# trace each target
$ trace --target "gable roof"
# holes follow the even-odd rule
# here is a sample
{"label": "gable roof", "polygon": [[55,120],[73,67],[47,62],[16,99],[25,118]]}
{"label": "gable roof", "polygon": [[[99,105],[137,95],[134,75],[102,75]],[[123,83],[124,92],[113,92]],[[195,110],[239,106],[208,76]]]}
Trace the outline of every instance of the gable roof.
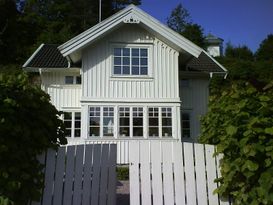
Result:
{"label": "gable roof", "polygon": [[55,44],[42,44],[32,55],[23,66],[23,68],[35,68],[33,69],[42,68],[69,68],[71,64],[80,62],[82,49],[90,45],[110,32],[118,26],[128,23],[134,23],[139,24],[148,30],[158,38],[165,41],[175,48],[180,52],[185,53],[190,56],[192,56],[186,67],[190,71],[227,73],[227,70],[212,57],[207,52],[176,32],[166,26],[134,5],[130,5],[117,13],[94,26],[63,44],[59,46]]}
{"label": "gable roof", "polygon": [[114,29],[123,24],[130,23],[134,23],[138,24],[142,26],[148,30],[157,37],[162,40],[168,43],[175,48],[177,48],[180,52],[189,54],[193,56],[196,61],[201,62],[199,58],[200,54],[202,53],[208,57],[205,59],[210,59],[210,61],[215,63],[214,67],[218,67],[218,71],[223,72],[227,72],[227,70],[221,65],[212,57],[204,50],[187,39],[160,22],[137,7],[133,5],[129,5],[129,6],[118,12],[110,17],[99,23],[87,30],[61,45],[58,48],[64,57],[68,57],[72,62],[76,62],[80,60],[82,55],[81,50],[90,45],[110,32]]}
{"label": "gable roof", "polygon": [[67,68],[69,67],[69,63],[67,59],[60,53],[58,49],[57,50],[58,45],[54,44],[41,44],[40,46],[26,62],[23,66],[23,68]]}
{"label": "gable roof", "polygon": [[[203,50],[190,41],[166,26],[157,20],[140,9],[133,5],[129,5],[129,6],[101,22],[75,37],[58,47],[63,56],[70,56],[72,59],[72,61],[77,60],[77,56],[81,55],[80,52],[83,48],[89,45],[108,33],[112,30],[120,25],[128,23],[135,23],[145,27],[152,33],[156,36],[174,46],[180,50],[190,54],[193,56],[198,57]],[[72,55],[77,54],[74,56]]]}

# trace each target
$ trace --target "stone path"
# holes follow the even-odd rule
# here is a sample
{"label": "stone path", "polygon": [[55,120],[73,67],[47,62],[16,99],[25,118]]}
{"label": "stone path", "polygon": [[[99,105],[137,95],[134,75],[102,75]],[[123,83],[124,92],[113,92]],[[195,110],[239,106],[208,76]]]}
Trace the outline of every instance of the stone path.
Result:
{"label": "stone path", "polygon": [[118,181],[117,184],[117,203],[115,204],[120,205],[129,205],[130,203],[130,197],[129,192],[130,194],[129,180],[127,181]]}

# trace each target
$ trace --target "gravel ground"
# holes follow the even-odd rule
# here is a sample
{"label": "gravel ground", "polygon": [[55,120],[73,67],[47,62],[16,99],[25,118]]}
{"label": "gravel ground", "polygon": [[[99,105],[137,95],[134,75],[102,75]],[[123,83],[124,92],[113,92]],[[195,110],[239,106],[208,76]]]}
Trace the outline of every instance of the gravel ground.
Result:
{"label": "gravel ground", "polygon": [[117,184],[117,203],[115,204],[120,205],[129,205],[130,203],[130,198],[129,194],[130,190],[129,184],[129,180],[127,181],[118,181]]}

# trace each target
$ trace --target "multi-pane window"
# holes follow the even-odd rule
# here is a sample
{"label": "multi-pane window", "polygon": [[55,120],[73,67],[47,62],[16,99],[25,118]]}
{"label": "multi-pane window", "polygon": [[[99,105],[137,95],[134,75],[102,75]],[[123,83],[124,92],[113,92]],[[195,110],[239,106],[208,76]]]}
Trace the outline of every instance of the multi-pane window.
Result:
{"label": "multi-pane window", "polygon": [[65,129],[65,136],[68,137],[76,138],[77,137],[81,137],[81,113],[79,112],[64,112],[63,121],[64,119]]}
{"label": "multi-pane window", "polygon": [[133,107],[133,137],[138,137],[143,136],[143,108],[141,107]]}
{"label": "multi-pane window", "polygon": [[72,136],[71,132],[72,134],[72,112],[65,112],[64,115],[65,132],[65,134],[66,137],[70,137]]}
{"label": "multi-pane window", "polygon": [[149,135],[147,136],[152,137],[158,137],[159,135],[159,108],[148,108],[148,117],[149,127],[148,131],[149,129]]}
{"label": "multi-pane window", "polygon": [[123,137],[129,137],[130,135],[130,108],[128,107],[120,107],[119,110],[119,135]]}
{"label": "multi-pane window", "polygon": [[79,112],[75,112],[74,117],[74,137],[80,137],[81,135],[81,113]]}
{"label": "multi-pane window", "polygon": [[76,84],[81,84],[81,76],[65,76],[65,84],[69,85]]}
{"label": "multi-pane window", "polygon": [[110,137],[114,136],[114,108],[112,107],[103,107],[103,136]]}
{"label": "multi-pane window", "polygon": [[99,137],[100,135],[100,107],[90,107],[89,110],[89,136],[94,137]]}
{"label": "multi-pane window", "polygon": [[170,108],[162,108],[162,112],[161,110],[162,116],[162,137],[171,137],[172,135],[172,109]]}
{"label": "multi-pane window", "polygon": [[148,49],[146,48],[114,48],[114,72],[113,70],[114,75],[148,75]]}
{"label": "multi-pane window", "polygon": [[[89,106],[89,137],[110,137],[121,138],[148,137],[152,138],[171,137],[173,136],[172,129],[172,107],[139,107],[121,106],[116,109],[112,106]],[[73,129],[75,129],[75,136],[77,136],[77,128],[80,127],[80,121],[78,124],[76,119],[80,119],[80,115],[78,118],[76,113],[75,116],[75,120]],[[67,122],[71,124],[71,117],[67,116]]]}
{"label": "multi-pane window", "polygon": [[181,112],[181,121],[182,137],[185,138],[189,138],[191,137],[190,128],[190,113],[185,112]]}

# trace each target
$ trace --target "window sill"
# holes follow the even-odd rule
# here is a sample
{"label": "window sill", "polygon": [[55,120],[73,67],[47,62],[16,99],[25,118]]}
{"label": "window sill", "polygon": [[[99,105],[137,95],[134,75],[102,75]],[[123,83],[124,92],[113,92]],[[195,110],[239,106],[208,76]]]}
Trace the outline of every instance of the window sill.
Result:
{"label": "window sill", "polygon": [[110,80],[114,81],[117,80],[122,80],[126,81],[130,80],[131,81],[153,81],[154,79],[153,77],[149,76],[148,76],[132,75],[128,76],[112,75],[110,78]]}

